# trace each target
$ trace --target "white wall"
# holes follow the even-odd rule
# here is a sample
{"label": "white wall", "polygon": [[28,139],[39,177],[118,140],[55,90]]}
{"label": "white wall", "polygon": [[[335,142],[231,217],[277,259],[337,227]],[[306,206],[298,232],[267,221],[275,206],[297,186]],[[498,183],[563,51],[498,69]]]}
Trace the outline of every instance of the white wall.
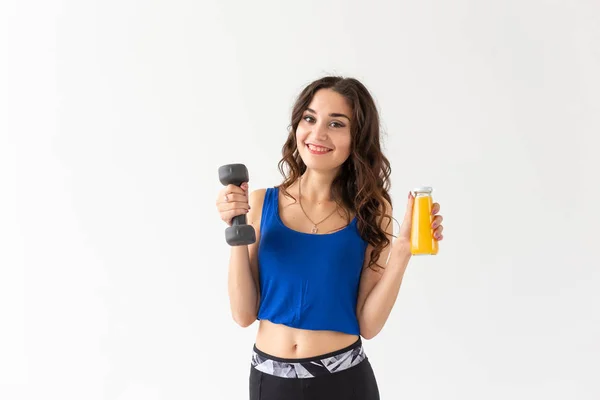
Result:
{"label": "white wall", "polygon": [[249,167],[251,190],[280,183],[277,167],[294,97],[311,80],[329,73],[358,77],[371,89],[382,112],[386,151],[393,165],[392,193],[398,219],[402,215],[406,191],[422,183],[433,185],[445,219],[445,237],[438,257],[412,259],[398,301],[382,334],[364,344],[376,372],[383,399],[599,399],[600,315],[598,244],[599,231],[598,136],[600,129],[600,3],[593,1],[421,1],[417,2],[313,1],[64,1],[10,1],[1,3],[0,212],[0,399],[123,400],[246,398],[250,355],[257,324],[242,330],[230,319],[226,283],[228,249],[214,203],[218,189],[217,168],[222,164],[241,161]]}

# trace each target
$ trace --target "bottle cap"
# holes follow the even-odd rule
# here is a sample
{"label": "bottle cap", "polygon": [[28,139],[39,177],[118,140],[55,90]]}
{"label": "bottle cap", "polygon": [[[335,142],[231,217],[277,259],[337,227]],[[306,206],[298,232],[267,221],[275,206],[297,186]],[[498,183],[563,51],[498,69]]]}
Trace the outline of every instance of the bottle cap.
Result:
{"label": "bottle cap", "polygon": [[432,193],[433,189],[432,187],[428,186],[419,186],[412,190],[416,193]]}

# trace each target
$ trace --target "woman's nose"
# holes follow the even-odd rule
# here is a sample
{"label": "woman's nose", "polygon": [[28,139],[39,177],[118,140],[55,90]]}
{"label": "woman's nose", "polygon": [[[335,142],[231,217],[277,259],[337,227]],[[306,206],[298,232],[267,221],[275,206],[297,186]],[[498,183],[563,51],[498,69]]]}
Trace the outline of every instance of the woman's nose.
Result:
{"label": "woman's nose", "polygon": [[313,132],[314,135],[317,139],[324,140],[327,138],[327,127],[320,124],[316,124],[314,127]]}

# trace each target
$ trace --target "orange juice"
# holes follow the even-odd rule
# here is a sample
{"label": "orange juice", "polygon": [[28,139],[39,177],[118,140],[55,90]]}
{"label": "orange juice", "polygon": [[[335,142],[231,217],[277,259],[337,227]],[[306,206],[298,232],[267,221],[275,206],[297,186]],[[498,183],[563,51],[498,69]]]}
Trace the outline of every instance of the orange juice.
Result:
{"label": "orange juice", "polygon": [[410,246],[412,255],[434,255],[438,253],[438,241],[433,236],[433,230],[431,226],[433,221],[433,215],[431,214],[433,202],[431,193],[433,189],[430,187],[420,187],[414,190],[415,194],[415,199],[413,208],[411,230]]}

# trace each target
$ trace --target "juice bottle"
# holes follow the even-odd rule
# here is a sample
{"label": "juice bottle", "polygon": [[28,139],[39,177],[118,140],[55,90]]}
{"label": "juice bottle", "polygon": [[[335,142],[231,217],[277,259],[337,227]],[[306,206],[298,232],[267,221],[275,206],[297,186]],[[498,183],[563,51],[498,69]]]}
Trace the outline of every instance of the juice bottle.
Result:
{"label": "juice bottle", "polygon": [[432,195],[433,188],[425,186],[414,189],[415,199],[413,208],[411,230],[410,246],[412,255],[436,255],[438,252],[438,241],[433,236],[433,230],[431,227],[433,220],[433,216],[431,213],[433,204]]}

